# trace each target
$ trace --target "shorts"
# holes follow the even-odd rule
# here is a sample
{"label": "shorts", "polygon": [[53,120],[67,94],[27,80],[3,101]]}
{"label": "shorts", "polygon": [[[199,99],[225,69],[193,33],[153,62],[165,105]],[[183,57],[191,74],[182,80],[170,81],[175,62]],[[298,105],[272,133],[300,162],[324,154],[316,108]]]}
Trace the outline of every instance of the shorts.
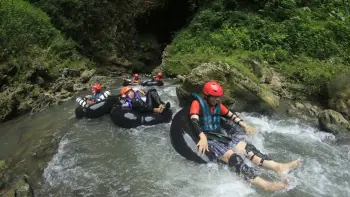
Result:
{"label": "shorts", "polygon": [[226,145],[222,143],[215,140],[208,140],[208,146],[209,150],[213,153],[214,159],[219,160],[227,151],[232,150],[234,151],[235,150],[235,146],[241,141],[244,141],[244,139],[242,138],[233,137],[231,141],[230,141],[228,145]]}

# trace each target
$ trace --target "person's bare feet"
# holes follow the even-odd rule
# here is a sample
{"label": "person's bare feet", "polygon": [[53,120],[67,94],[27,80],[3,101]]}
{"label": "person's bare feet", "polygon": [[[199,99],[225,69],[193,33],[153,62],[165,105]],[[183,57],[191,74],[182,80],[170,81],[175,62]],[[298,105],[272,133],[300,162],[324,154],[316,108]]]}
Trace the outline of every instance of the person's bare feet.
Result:
{"label": "person's bare feet", "polygon": [[271,182],[266,188],[265,186],[265,190],[270,191],[278,191],[283,189],[289,186],[289,182],[286,180],[282,180],[284,181],[275,182]]}
{"label": "person's bare feet", "polygon": [[298,164],[299,166],[301,162],[300,159],[298,159],[296,160],[288,163],[280,164],[280,165],[277,172],[280,175],[286,174],[288,173],[298,166]]}

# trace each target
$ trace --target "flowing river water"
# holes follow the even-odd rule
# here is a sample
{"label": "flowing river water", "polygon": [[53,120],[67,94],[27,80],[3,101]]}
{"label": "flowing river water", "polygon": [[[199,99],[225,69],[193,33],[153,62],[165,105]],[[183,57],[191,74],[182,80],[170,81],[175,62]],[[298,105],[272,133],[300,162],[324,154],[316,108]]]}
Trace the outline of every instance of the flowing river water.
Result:
{"label": "flowing river water", "polygon": [[[296,119],[279,120],[241,112],[240,116],[251,125],[255,126],[258,131],[256,135],[247,137],[246,140],[254,144],[257,148],[273,157],[276,161],[285,162],[299,158],[303,161],[301,166],[282,178],[290,181],[290,187],[284,191],[274,192],[266,192],[248,183],[229,170],[226,166],[215,164],[200,165],[187,161],[176,152],[171,145],[169,132],[171,123],[149,126],[143,126],[133,129],[123,129],[115,127],[107,115],[99,119],[90,119],[76,120],[74,113],[76,104],[73,100],[59,105],[31,115],[27,115],[1,125],[0,155],[3,159],[15,154],[25,154],[34,145],[23,143],[27,136],[39,135],[40,131],[44,131],[63,135],[60,139],[58,149],[43,171],[35,189],[35,196],[55,197],[60,196],[68,197],[93,196],[148,197],[164,196],[179,197],[227,197],[288,196],[313,197],[350,197],[350,144],[337,144],[334,136],[302,123]],[[176,86],[172,81],[167,81],[163,87],[156,87],[163,101],[169,101],[172,105],[172,109],[176,112],[180,110],[175,90]],[[260,175],[269,180],[277,180],[281,179],[274,172],[257,167]],[[120,87],[116,85],[110,91],[115,94],[119,91]]]}

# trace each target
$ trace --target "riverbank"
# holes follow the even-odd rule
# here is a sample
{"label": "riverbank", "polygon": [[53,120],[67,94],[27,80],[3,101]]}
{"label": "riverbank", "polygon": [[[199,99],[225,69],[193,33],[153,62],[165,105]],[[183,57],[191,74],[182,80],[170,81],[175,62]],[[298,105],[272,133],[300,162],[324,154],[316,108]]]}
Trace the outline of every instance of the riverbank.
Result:
{"label": "riverbank", "polygon": [[[317,1],[312,3],[291,1],[285,2],[265,1],[261,2],[221,1],[201,1],[193,4],[198,7],[198,12],[188,25],[174,35],[174,40],[168,38],[173,36],[169,29],[165,39],[161,39],[163,28],[158,28],[159,32],[151,31],[147,22],[149,18],[142,16],[162,7],[163,1],[154,1],[153,5],[144,1],[138,1],[134,4],[124,3],[120,6],[91,1],[73,2],[70,6],[74,11],[74,17],[70,18],[72,12],[64,12],[66,8],[65,1],[38,1],[34,5],[22,0],[9,1],[0,1],[0,34],[8,39],[0,39],[0,47],[6,50],[0,51],[0,123],[22,115],[27,118],[29,113],[44,115],[37,132],[27,133],[24,128],[18,127],[14,130],[19,138],[15,153],[8,153],[14,158],[7,161],[0,161],[0,194],[4,192],[10,196],[23,191],[24,195],[33,196],[31,177],[41,176],[48,163],[57,151],[59,142],[74,123],[68,124],[57,130],[54,115],[67,116],[62,112],[51,116],[42,112],[69,102],[79,92],[89,88],[91,83],[102,83],[105,89],[121,74],[134,72],[148,72],[161,61],[160,55],[164,42],[168,44],[163,53],[162,64],[152,72],[162,71],[169,77],[177,77],[182,84],[176,92],[182,106],[187,105],[192,99],[190,92],[201,92],[201,87],[207,80],[218,80],[224,87],[226,96],[223,101],[235,111],[242,112],[253,112],[281,118],[292,116],[305,121],[337,136],[340,132],[348,135],[350,128],[350,77],[349,54],[350,27],[349,7],[337,2],[326,3]],[[135,13],[119,21],[118,16],[137,7]],[[97,21],[92,20],[97,12],[102,15]],[[118,12],[110,18],[108,12]],[[176,27],[182,28],[186,21]],[[121,10],[105,9],[117,7]],[[180,1],[188,5],[189,1]],[[194,12],[188,11],[188,17]],[[154,18],[163,18],[156,14]],[[173,8],[167,4],[166,9]],[[62,121],[62,126],[68,122]],[[102,23],[105,19],[109,23]]]}
{"label": "riverbank", "polygon": [[291,1],[285,2],[268,1],[260,2],[222,1],[205,2],[201,9],[187,27],[177,33],[173,41],[164,51],[162,64],[155,71],[162,71],[169,76],[177,76],[182,79],[184,85],[178,89],[179,99],[190,100],[188,92],[200,91],[200,87],[206,80],[218,80],[225,88],[227,105],[237,101],[237,110],[251,111],[251,107],[259,112],[269,114],[281,111],[280,101],[288,100],[288,106],[283,107],[285,112],[302,119],[311,119],[324,130],[335,133],[350,131],[350,64],[348,60],[350,52],[347,44],[349,39],[345,32],[349,35],[350,14],[349,6],[344,6],[343,2],[320,2],[316,1],[311,3]]}

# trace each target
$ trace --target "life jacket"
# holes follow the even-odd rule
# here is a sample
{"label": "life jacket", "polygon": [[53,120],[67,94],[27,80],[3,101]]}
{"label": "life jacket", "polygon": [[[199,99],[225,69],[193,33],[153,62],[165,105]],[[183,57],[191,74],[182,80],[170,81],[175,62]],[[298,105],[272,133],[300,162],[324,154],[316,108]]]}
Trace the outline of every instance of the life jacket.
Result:
{"label": "life jacket", "polygon": [[134,98],[130,98],[128,97],[124,98],[125,102],[126,100],[127,108],[132,109],[132,100],[136,98],[137,99],[141,99],[140,95],[135,91],[134,94],[135,95]]}
{"label": "life jacket", "polygon": [[132,83],[139,83],[140,79],[141,78],[133,78]]}
{"label": "life jacket", "polygon": [[154,80],[157,81],[162,81],[162,78],[158,77],[155,77]]}
{"label": "life jacket", "polygon": [[208,105],[201,96],[200,96],[196,93],[193,94],[194,98],[199,101],[200,105],[200,112],[199,121],[203,132],[220,132],[221,130],[220,120],[221,118],[221,111],[220,104],[217,104],[214,109],[214,112],[212,113]]}
{"label": "life jacket", "polygon": [[90,99],[88,100],[95,102],[99,101],[99,99],[103,94],[104,93],[101,92],[97,93],[94,97],[94,95],[90,97]]}

